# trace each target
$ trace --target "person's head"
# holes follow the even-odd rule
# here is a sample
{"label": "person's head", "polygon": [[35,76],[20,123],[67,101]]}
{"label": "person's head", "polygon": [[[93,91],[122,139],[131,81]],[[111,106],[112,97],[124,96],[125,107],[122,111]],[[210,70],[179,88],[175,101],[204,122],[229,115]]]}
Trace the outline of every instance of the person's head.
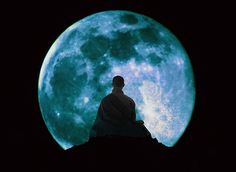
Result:
{"label": "person's head", "polygon": [[118,76],[113,77],[112,84],[113,87],[123,88],[125,84],[124,83],[124,78],[122,76],[116,75]]}

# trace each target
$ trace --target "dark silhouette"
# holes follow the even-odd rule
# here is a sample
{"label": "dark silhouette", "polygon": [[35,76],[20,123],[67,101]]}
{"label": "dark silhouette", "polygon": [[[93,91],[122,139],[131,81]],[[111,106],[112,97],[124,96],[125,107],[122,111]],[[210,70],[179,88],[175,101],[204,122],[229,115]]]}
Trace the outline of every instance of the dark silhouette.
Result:
{"label": "dark silhouette", "polygon": [[113,89],[111,93],[103,98],[100,104],[95,122],[91,130],[89,141],[83,145],[75,146],[64,152],[65,161],[62,163],[57,163],[52,167],[61,165],[60,169],[78,169],[78,164],[85,166],[85,168],[97,171],[107,169],[117,170],[120,171],[124,169],[134,171],[142,169],[142,171],[146,171],[155,167],[163,170],[168,171],[168,166],[171,158],[169,150],[155,139],[152,138],[150,132],[145,127],[143,121],[136,121],[135,102],[123,93],[122,89],[125,85],[124,80],[121,76],[115,76],[112,83]]}
{"label": "dark silhouette", "polygon": [[112,83],[113,88],[112,93],[103,98],[101,102],[97,113],[97,117],[95,121],[94,125],[91,130],[90,137],[117,137],[121,136],[132,137],[151,138],[151,134],[146,128],[143,121],[136,121],[135,104],[134,100],[123,93],[122,89],[125,86],[123,77],[119,76],[114,76]]}

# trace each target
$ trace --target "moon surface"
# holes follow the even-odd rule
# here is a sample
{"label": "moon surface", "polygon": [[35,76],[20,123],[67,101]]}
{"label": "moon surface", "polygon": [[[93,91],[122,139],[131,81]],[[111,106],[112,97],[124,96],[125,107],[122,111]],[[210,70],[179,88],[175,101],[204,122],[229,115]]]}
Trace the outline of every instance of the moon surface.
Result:
{"label": "moon surface", "polygon": [[142,119],[147,128],[158,141],[169,147],[174,146],[183,134],[191,118],[195,100],[195,91],[194,78],[190,61],[188,55],[179,41],[171,32],[155,20],[143,15],[128,11],[106,11],[91,15],[75,23],[68,28],[58,37],[49,50],[43,62],[40,73],[38,87],[38,97],[42,116],[49,131],[58,144],[64,149],[68,149],[73,146],[83,144],[89,140],[89,134],[94,122],[101,99],[111,92],[112,88],[112,78],[116,75],[120,75],[124,77],[125,81],[124,93],[135,100],[136,106],[136,111],[137,119]]}

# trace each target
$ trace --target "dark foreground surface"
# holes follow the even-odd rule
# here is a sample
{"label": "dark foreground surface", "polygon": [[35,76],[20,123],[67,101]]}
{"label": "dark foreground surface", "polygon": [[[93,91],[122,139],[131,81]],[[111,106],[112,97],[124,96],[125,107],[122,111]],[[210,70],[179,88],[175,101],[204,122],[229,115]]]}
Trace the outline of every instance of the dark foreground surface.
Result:
{"label": "dark foreground surface", "polygon": [[155,140],[149,139],[127,138],[97,138],[95,139],[91,139],[87,144],[80,146],[74,147],[65,152],[64,151],[65,157],[66,168],[69,166],[74,169],[79,168],[79,166],[89,169],[93,169],[116,170],[129,169],[133,170],[138,169],[147,169],[156,167],[156,169],[162,166],[162,169],[164,169],[163,165],[167,163],[166,157],[167,158],[170,150],[166,147],[160,144]]}
{"label": "dark foreground surface", "polygon": [[42,160],[42,162],[37,165],[34,165],[34,170],[47,171],[84,171],[89,170],[104,171],[124,171],[129,170],[141,171],[152,170],[159,171],[163,170],[168,171],[176,170],[187,171],[194,171],[199,169],[191,163],[192,162],[183,152],[183,155],[175,149],[169,148],[161,144],[155,139],[126,138],[96,138],[91,140],[84,145],[76,146],[66,151],[62,151],[58,152],[49,158],[47,157],[47,161]]}
{"label": "dark foreground surface", "polygon": [[72,147],[71,149],[65,151],[58,145],[50,139],[45,140],[42,144],[32,142],[22,145],[18,143],[13,146],[13,141],[12,144],[11,149],[5,149],[2,151],[6,151],[6,155],[1,156],[4,158],[2,163],[4,171],[15,171],[46,172],[69,172],[92,171],[100,172],[101,171],[127,171],[131,172],[135,171],[169,171],[193,172],[206,171],[228,171],[232,163],[228,161],[229,157],[226,153],[229,152],[224,148],[224,150],[218,141],[216,143],[209,146],[206,143],[198,141],[197,144],[190,139],[184,142],[178,142],[174,147],[168,148],[161,144],[155,139],[123,138],[119,138],[97,138],[91,139],[86,143],[82,145]]}

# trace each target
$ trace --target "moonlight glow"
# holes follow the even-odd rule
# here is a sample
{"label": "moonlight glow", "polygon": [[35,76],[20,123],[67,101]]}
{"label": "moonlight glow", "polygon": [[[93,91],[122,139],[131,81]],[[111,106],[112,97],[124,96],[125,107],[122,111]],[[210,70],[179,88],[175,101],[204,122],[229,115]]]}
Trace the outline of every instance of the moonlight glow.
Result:
{"label": "moonlight glow", "polygon": [[74,24],[64,31],[54,43],[47,54],[44,61],[40,72],[38,93],[40,106],[43,118],[51,134],[61,147],[65,149],[87,142],[89,138],[89,132],[95,120],[98,107],[101,99],[111,92],[111,84],[112,78],[116,75],[124,76],[125,82],[124,92],[136,101],[136,108],[137,118],[144,120],[146,126],[151,133],[153,138],[157,138],[157,140],[167,146],[172,146],[176,143],[183,133],[187,126],[191,117],[195,99],[195,92],[192,68],[188,57],[183,47],[174,35],[159,23],[145,16],[136,13],[125,11],[107,11],[94,14],[83,19]]}

